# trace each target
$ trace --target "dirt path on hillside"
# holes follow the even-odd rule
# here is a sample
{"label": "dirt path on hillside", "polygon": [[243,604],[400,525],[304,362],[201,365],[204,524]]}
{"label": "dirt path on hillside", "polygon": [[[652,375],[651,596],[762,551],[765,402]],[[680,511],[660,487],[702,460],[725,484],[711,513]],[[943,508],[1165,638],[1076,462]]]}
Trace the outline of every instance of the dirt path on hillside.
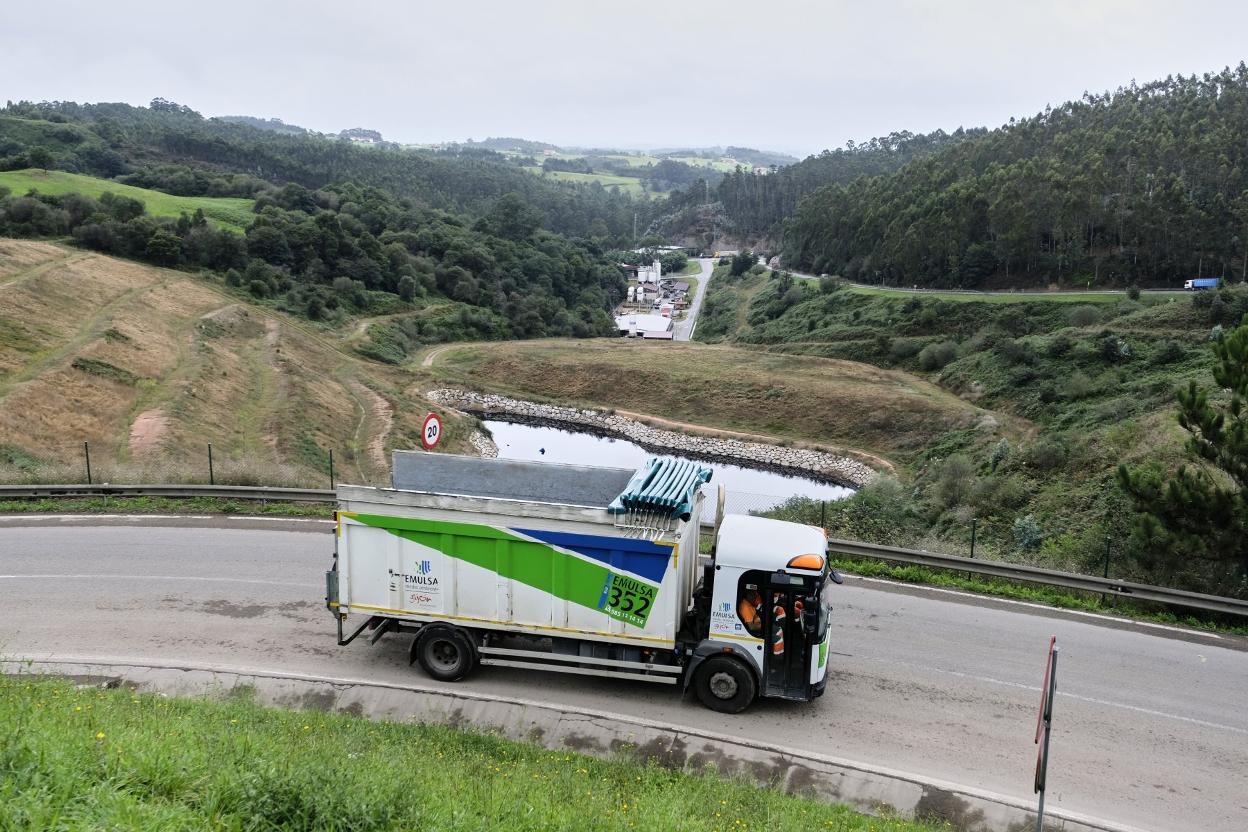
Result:
{"label": "dirt path on hillside", "polygon": [[432,367],[435,361],[440,355],[453,347],[459,345],[445,345],[434,349],[425,354],[421,363],[421,367]]}
{"label": "dirt path on hillside", "polygon": [[129,450],[132,457],[138,458],[157,448],[169,428],[169,419],[166,413],[160,408],[145,411],[139,414],[132,423],[129,436]]}
{"label": "dirt path on hillside", "polygon": [[[357,380],[352,380],[350,384],[355,393],[359,396],[365,409],[356,431],[356,447],[363,451],[376,471],[385,473],[389,470],[389,461],[386,454],[385,446],[393,427],[393,407],[385,398]],[[370,418],[374,425],[367,442],[363,441]]]}
{"label": "dirt path on hillside", "polygon": [[44,274],[55,268],[69,265],[77,261],[87,258],[90,254],[82,252],[72,252],[61,257],[49,260],[42,261],[28,268],[5,277],[0,277],[0,286],[11,288],[21,283]]}

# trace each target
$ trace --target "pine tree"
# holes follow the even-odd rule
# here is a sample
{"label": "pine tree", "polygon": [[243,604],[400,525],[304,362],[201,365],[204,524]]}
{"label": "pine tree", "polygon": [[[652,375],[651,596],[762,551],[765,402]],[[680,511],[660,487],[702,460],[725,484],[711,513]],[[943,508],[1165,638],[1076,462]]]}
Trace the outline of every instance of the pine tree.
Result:
{"label": "pine tree", "polygon": [[1151,469],[1130,470],[1124,465],[1119,467],[1118,480],[1140,509],[1131,538],[1137,550],[1167,569],[1203,572],[1223,591],[1241,594],[1248,590],[1248,360],[1248,316],[1239,326],[1214,344],[1213,378],[1218,387],[1231,393],[1229,403],[1210,402],[1208,391],[1199,389],[1195,381],[1178,393],[1178,422],[1190,435],[1186,446],[1193,463],[1183,465],[1169,479]]}

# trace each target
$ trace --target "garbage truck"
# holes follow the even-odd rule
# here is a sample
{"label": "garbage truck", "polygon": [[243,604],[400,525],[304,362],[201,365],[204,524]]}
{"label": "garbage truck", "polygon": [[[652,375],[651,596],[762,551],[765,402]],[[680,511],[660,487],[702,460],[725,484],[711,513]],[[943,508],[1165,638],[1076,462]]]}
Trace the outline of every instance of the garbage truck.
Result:
{"label": "garbage truck", "polygon": [[[394,456],[391,488],[338,485],[334,561],[326,576],[326,603],[337,623],[338,645],[345,646],[367,631],[373,644],[385,634],[412,635],[408,660],[439,681],[461,681],[480,666],[498,666],[680,686],[716,712],[739,713],[759,697],[808,701],[823,694],[828,674],[830,587],[841,578],[827,566],[825,531],[815,527],[752,516],[724,514],[724,490],[711,491],[712,469],[687,460],[653,458],[634,470],[397,451]],[[699,552],[704,530],[712,536],[709,556]]]}

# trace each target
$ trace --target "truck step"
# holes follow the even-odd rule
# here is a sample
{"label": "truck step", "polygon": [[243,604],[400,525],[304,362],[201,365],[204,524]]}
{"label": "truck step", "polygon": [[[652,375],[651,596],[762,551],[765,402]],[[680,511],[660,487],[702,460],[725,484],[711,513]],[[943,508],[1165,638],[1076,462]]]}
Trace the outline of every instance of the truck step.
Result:
{"label": "truck step", "polygon": [[567,674],[627,679],[654,683],[675,685],[680,681],[678,677],[667,675],[650,675],[638,673],[563,666],[552,663],[537,661],[519,661],[484,657],[479,661],[483,665],[488,665],[534,669]]}

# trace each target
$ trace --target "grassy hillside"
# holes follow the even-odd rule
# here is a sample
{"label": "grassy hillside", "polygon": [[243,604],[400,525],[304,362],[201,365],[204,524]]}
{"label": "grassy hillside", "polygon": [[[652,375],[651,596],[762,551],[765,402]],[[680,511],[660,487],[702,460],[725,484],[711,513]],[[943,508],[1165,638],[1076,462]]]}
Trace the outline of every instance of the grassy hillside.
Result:
{"label": "grassy hillside", "polygon": [[77,193],[97,199],[106,192],[135,199],[144,203],[147,213],[154,216],[178,217],[182,213],[193,214],[196,209],[202,210],[209,222],[218,227],[242,233],[253,220],[252,208],[254,199],[176,196],[158,191],[135,187],[100,178],[58,171],[25,169],[13,171],[0,171],[0,187],[7,187],[14,195],[22,195],[33,189],[44,194],[58,196],[71,193]]}
{"label": "grassy hillside", "polygon": [[431,368],[437,380],[521,397],[638,412],[681,422],[772,437],[785,441],[812,442],[905,461],[950,431],[982,429],[996,437],[989,414],[916,377],[855,362],[681,343],[649,344],[633,340],[605,339],[592,341],[541,341],[467,345],[439,350]]}
{"label": "grassy hillside", "polygon": [[977,298],[966,296],[899,295],[845,288],[833,282],[796,281],[760,269],[736,279],[719,270],[706,297],[698,339],[777,354],[853,359],[922,377],[957,399],[1026,421],[1035,431],[1002,442],[984,434],[952,431],[918,455],[907,473],[918,489],[863,499],[830,522],[841,532],[882,542],[915,543],[953,551],[968,545],[971,519],[977,520],[979,550],[1004,557],[1081,570],[1101,570],[1108,536],[1113,573],[1210,589],[1218,580],[1192,564],[1173,564],[1165,574],[1148,573],[1136,563],[1125,538],[1133,511],[1113,476],[1118,463],[1174,468],[1182,461],[1184,433],[1175,422],[1175,389],[1194,380],[1215,398],[1223,395],[1212,387],[1210,339],[1248,313],[1248,293],[1239,289],[1174,296],[1145,294],[1138,303],[1121,294],[1082,304],[1068,298]]}
{"label": "grassy hillside", "polygon": [[679,829],[691,832],[749,828],[761,817],[770,829],[836,830],[840,832],[916,832],[948,828],[892,818],[867,818],[842,805],[831,805],[702,773],[675,771],[626,759],[604,760],[431,725],[376,722],[345,714],[267,710],[238,697],[225,702],[177,699],[72,685],[69,681],[0,676],[0,724],[6,725],[5,777],[0,778],[0,829],[118,829],[377,830],[593,830]]}
{"label": "grassy hillside", "polygon": [[561,171],[545,171],[539,166],[526,166],[524,169],[536,175],[550,178],[555,180],[583,184],[599,183],[606,188],[618,187],[624,193],[639,195],[644,192],[640,180],[634,177],[596,173],[592,174]]}
{"label": "grassy hillside", "polygon": [[[213,442],[218,479],[241,482],[325,484],[326,450],[334,448],[339,479],[385,482],[390,447],[419,447],[419,427],[428,405],[410,397],[400,371],[358,358],[338,337],[249,301],[218,283],[48,243],[0,239],[0,480],[77,480],[81,475],[82,441],[91,442],[93,473],[101,481],[171,481],[206,478],[206,443]],[[447,449],[465,449],[469,425],[448,415]]]}

